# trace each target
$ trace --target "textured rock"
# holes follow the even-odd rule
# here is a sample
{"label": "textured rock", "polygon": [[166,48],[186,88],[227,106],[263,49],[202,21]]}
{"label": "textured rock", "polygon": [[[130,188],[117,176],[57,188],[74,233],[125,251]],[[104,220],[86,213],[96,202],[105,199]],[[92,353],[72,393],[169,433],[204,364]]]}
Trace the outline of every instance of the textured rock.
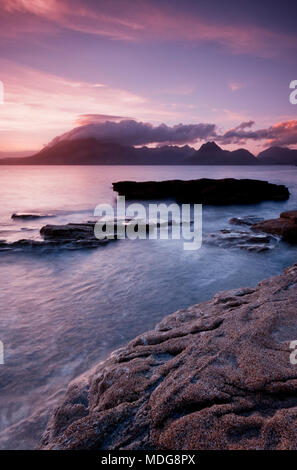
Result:
{"label": "textured rock", "polygon": [[186,181],[178,180],[173,180],[157,182],[152,181],[146,182],[142,182],[124,181],[113,183],[113,189],[121,195],[125,196],[129,199],[163,199],[174,198],[180,202],[190,202],[194,203],[222,205],[229,204],[252,204],[267,200],[279,201],[288,199],[290,194],[287,188],[283,185],[272,184],[265,181],[244,179],[238,180],[229,178],[220,180],[212,179],[203,179]]}
{"label": "textured rock", "polygon": [[297,264],[285,270],[282,275],[264,281],[254,288],[245,288],[217,294],[213,299],[169,315],[151,331],[140,335],[125,347],[118,350],[88,373],[71,383],[64,400],[53,412],[42,440],[41,447],[47,449],[297,449],[296,433],[297,419],[297,366],[290,363],[290,342],[297,339]]}
{"label": "textured rock", "polygon": [[282,237],[283,239],[292,243],[297,243],[297,211],[288,211],[280,214],[280,218],[276,219],[267,220],[253,225],[252,227],[254,230],[276,235]]}

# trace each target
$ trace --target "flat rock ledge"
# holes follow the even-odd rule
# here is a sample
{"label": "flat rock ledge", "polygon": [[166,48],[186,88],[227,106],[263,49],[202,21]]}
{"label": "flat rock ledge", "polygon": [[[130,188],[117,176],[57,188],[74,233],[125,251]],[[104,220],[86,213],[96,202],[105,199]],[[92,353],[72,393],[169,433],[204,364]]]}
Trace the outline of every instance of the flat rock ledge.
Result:
{"label": "flat rock ledge", "polygon": [[235,179],[231,178],[221,179],[202,179],[185,181],[181,180],[155,181],[140,182],[128,181],[122,181],[113,183],[113,189],[120,195],[125,196],[129,199],[169,199],[173,198],[179,202],[198,203],[212,205],[247,204],[252,204],[267,200],[280,201],[287,200],[290,195],[288,188],[283,185],[272,184],[266,181],[246,179]]}
{"label": "flat rock ledge", "polygon": [[40,446],[43,449],[188,449],[297,449],[296,431],[297,425],[297,365],[291,364],[290,342],[297,339],[297,264],[285,270],[283,274],[263,281],[256,288],[244,288],[217,294],[213,299],[169,315],[151,331],[140,335],[125,347],[116,351],[90,371],[70,384],[64,400],[52,413]]}

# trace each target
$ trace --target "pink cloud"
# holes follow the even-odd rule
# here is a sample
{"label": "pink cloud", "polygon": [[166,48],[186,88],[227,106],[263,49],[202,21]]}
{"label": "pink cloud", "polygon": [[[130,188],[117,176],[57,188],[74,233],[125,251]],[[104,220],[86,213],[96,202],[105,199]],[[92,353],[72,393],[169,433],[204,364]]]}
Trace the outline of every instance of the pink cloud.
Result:
{"label": "pink cloud", "polygon": [[132,118],[120,116],[116,116],[104,114],[83,114],[78,117],[76,121],[76,125],[78,126],[82,126],[90,124],[101,124],[108,121],[113,122],[119,122],[122,120],[128,120]]}
{"label": "pink cloud", "polygon": [[[96,3],[89,4],[83,0],[3,0],[2,10],[5,20],[2,25],[1,35],[4,35],[9,32],[9,24],[15,17],[23,19],[25,24],[30,17],[32,32],[41,19],[49,21],[60,27],[91,34],[105,36],[112,39],[131,41],[154,40],[172,40],[216,42],[229,48],[234,52],[252,52],[258,55],[270,55],[285,47],[292,47],[292,36],[257,26],[229,23],[224,24],[209,20],[200,15],[176,11],[173,6],[169,7],[161,4],[146,0],[102,0]],[[15,34],[23,32],[21,25],[19,29],[14,29]]]}
{"label": "pink cloud", "polygon": [[250,130],[254,123],[253,121],[244,122],[234,128],[229,130],[216,139],[225,144],[244,144],[247,140],[260,141],[265,141],[265,146],[278,146],[297,145],[297,120],[290,120],[288,121],[280,122],[269,127],[256,130]]}
{"label": "pink cloud", "polygon": [[230,81],[232,82],[229,82],[229,86],[230,88],[233,92],[237,91],[245,86],[243,85],[245,84],[238,82],[234,81]]}
{"label": "pink cloud", "polygon": [[143,96],[124,89],[111,87],[107,84],[84,82],[79,82],[66,78],[47,73],[6,60],[0,58],[1,79],[4,85],[4,102],[1,106],[0,121],[0,134],[2,150],[14,149],[39,148],[60,133],[71,129],[75,122],[79,125],[102,122],[107,120],[116,122],[126,117],[129,109],[129,115],[154,122],[170,118],[175,120],[179,118],[178,110],[173,112],[168,106],[150,100]]}

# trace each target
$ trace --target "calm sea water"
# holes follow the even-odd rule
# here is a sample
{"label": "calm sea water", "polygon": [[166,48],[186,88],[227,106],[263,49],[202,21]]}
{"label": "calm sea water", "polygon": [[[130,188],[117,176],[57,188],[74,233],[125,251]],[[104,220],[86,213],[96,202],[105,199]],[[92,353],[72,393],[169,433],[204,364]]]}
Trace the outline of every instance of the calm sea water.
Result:
{"label": "calm sea water", "polygon": [[[0,448],[32,448],[37,445],[50,409],[57,403],[69,381],[106,357],[108,353],[139,334],[151,328],[166,315],[176,310],[210,298],[218,291],[242,286],[253,285],[264,278],[281,272],[283,268],[296,261],[297,249],[282,242],[270,252],[254,253],[238,249],[226,249],[204,244],[199,251],[183,251],[183,241],[145,240],[120,240],[96,250],[69,251],[57,249],[50,252],[32,251],[0,252],[1,289],[0,294],[0,338],[5,348],[5,364],[0,366]],[[115,195],[111,186],[112,182],[127,179],[138,180],[190,179],[204,177],[218,178],[227,177],[262,179],[287,185],[292,194],[288,201],[279,203],[267,202],[251,206],[203,207],[203,234],[229,227],[228,220],[233,217],[253,214],[267,218],[277,217],[281,211],[297,208],[297,167],[130,167],[112,166],[96,167],[60,166],[2,167],[0,169],[0,239],[13,240],[38,236],[39,228],[46,223],[63,223],[88,220],[98,202],[114,202]],[[11,221],[11,213],[18,211],[29,212],[33,210],[56,214],[54,218],[37,221]]]}

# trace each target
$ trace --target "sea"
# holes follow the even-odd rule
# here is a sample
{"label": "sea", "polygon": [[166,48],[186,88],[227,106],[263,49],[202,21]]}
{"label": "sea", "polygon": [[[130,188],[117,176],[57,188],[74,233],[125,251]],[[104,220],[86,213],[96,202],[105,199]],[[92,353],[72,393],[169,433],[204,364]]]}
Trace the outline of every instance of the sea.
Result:
{"label": "sea", "polygon": [[[216,292],[246,286],[253,286],[265,278],[282,273],[283,269],[297,261],[297,248],[286,243],[277,241],[272,249],[258,253],[242,249],[236,245],[229,247],[206,243],[207,237],[222,230],[235,229],[228,221],[233,217],[255,216],[267,219],[278,217],[280,212],[297,208],[297,167],[291,166],[50,166],[0,166],[0,240],[13,241],[25,238],[40,239],[39,230],[44,225],[86,221],[92,217],[96,206],[103,203],[116,204],[116,196],[111,183],[124,180],[142,181],[175,179],[222,178],[228,177],[258,179],[286,185],[292,194],[286,202],[268,201],[253,205],[203,206],[202,212],[203,232],[202,245],[199,250],[184,250],[183,240],[139,239],[113,241],[96,249],[24,249],[0,250],[0,340],[4,350],[4,364],[0,364],[0,449],[32,449],[37,447],[51,410],[59,403],[70,381],[82,374],[139,334],[152,328],[167,315],[175,311],[211,298]],[[37,212],[51,217],[32,220],[12,220],[11,215],[16,212]]]}

